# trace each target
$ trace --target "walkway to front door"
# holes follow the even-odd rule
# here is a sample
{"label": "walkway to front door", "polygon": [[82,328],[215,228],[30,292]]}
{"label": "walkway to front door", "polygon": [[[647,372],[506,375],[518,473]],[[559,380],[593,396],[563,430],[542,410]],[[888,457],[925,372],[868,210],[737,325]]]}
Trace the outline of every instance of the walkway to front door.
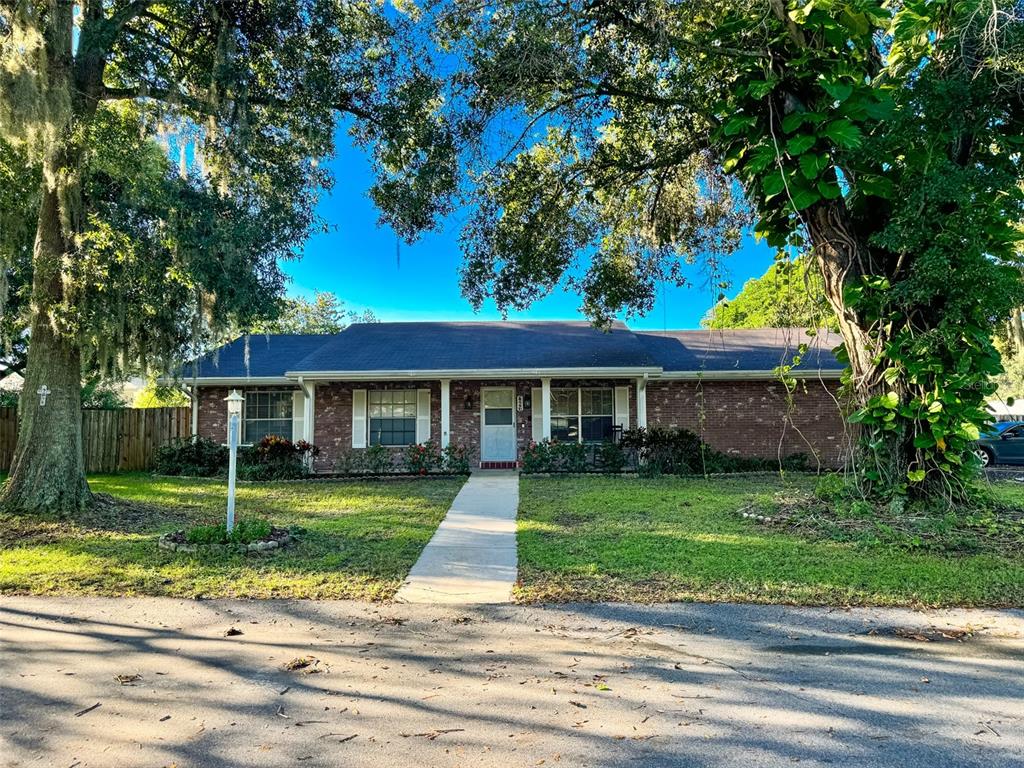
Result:
{"label": "walkway to front door", "polygon": [[449,511],[396,595],[396,600],[400,602],[465,604],[476,603],[506,603],[511,601],[512,589],[517,576],[516,521],[518,502],[518,473],[503,471],[479,471],[473,473],[455,499]]}

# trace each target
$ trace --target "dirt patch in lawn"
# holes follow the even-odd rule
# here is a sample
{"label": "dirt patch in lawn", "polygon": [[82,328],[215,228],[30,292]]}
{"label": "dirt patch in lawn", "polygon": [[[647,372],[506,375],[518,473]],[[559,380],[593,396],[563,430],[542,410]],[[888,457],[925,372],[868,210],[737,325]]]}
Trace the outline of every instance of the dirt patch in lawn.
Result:
{"label": "dirt patch in lawn", "polygon": [[0,513],[0,547],[31,544],[44,544],[58,542],[70,536],[79,536],[91,533],[150,533],[157,527],[184,521],[188,519],[183,510],[116,498],[104,493],[94,493],[92,504],[86,509],[66,519],[41,517],[12,513]]}

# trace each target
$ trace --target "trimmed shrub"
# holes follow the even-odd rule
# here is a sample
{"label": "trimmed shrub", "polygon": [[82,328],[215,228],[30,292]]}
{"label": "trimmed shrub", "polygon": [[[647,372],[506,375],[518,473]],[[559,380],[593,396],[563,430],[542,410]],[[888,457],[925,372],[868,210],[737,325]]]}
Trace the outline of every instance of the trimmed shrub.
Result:
{"label": "trimmed shrub", "polygon": [[209,477],[222,474],[226,471],[228,463],[228,448],[211,440],[198,436],[194,438],[180,438],[158,448],[154,454],[153,471],[157,474],[180,476],[190,476]]}
{"label": "trimmed shrub", "polygon": [[586,472],[593,462],[588,460],[587,445],[575,442],[565,442],[555,439],[530,443],[524,452],[522,466],[524,473],[575,473]]}
{"label": "trimmed shrub", "polygon": [[366,465],[366,451],[353,449],[341,452],[335,459],[333,468],[335,472],[342,474],[349,475],[365,474],[367,472]]}
{"label": "trimmed shrub", "polygon": [[548,440],[538,442],[531,442],[526,448],[523,453],[522,464],[522,471],[527,474],[540,473],[548,473],[552,471],[551,444]]}
{"label": "trimmed shrub", "polygon": [[444,449],[439,449],[438,445],[431,440],[421,444],[411,445],[401,452],[378,445],[363,449],[355,449],[341,453],[334,462],[334,472],[345,475],[356,475],[411,474],[422,475],[442,473],[447,474],[469,474],[469,464],[466,449],[453,443]]}
{"label": "trimmed shrub", "polygon": [[441,453],[441,467],[443,472],[447,474],[469,474],[470,470],[470,466],[466,448],[451,442]]}
{"label": "trimmed shrub", "polygon": [[395,461],[391,451],[384,446],[378,445],[374,445],[364,450],[364,459],[366,471],[372,474],[385,474],[394,472],[396,468]]}
{"label": "trimmed shrub", "polygon": [[596,466],[599,471],[606,473],[614,474],[621,473],[626,467],[628,463],[628,458],[626,452],[620,443],[616,443],[607,441],[600,444],[596,450]]}
{"label": "trimmed shrub", "polygon": [[571,473],[594,472],[616,474],[634,467],[641,475],[651,477],[667,474],[690,475],[761,471],[804,471],[810,467],[807,454],[794,454],[781,460],[731,456],[708,446],[695,434],[685,429],[643,428],[626,431],[619,443],[584,444],[554,440],[530,443],[523,455],[523,473]]}
{"label": "trimmed shrub", "polygon": [[239,449],[237,473],[239,478],[245,480],[281,480],[302,478],[312,474],[308,463],[320,452],[317,447],[305,441],[294,442],[276,435],[267,435],[256,445]]}
{"label": "trimmed shrub", "polygon": [[710,449],[702,442],[698,436],[686,429],[638,428],[624,432],[621,442],[623,449],[634,453],[638,465],[643,473],[651,475],[666,474],[696,474],[704,471],[704,460]]}
{"label": "trimmed shrub", "polygon": [[404,453],[405,470],[411,473],[421,475],[425,475],[436,469],[440,468],[442,461],[442,457],[437,445],[432,441],[427,441],[421,444],[410,445]]}

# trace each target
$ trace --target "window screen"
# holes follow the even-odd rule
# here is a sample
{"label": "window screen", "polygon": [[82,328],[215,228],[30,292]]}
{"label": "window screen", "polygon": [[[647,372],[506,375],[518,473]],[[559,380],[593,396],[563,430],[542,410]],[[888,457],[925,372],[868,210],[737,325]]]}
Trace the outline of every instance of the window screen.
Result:
{"label": "window screen", "polygon": [[556,388],[551,390],[551,436],[554,440],[575,442],[579,440],[579,402],[577,389],[560,389]]}
{"label": "window screen", "polygon": [[613,433],[613,390],[606,388],[552,388],[551,393],[551,438],[563,441],[599,442],[612,439]]}
{"label": "window screen", "polygon": [[293,393],[289,391],[257,392],[246,392],[243,426],[243,442],[255,444],[269,434],[292,439]]}
{"label": "window screen", "polygon": [[382,390],[368,392],[369,445],[402,446],[415,444],[416,437],[417,390]]}
{"label": "window screen", "polygon": [[613,431],[613,392],[609,389],[582,389],[580,394],[581,402],[581,416],[582,440],[586,442],[599,442],[612,439]]}

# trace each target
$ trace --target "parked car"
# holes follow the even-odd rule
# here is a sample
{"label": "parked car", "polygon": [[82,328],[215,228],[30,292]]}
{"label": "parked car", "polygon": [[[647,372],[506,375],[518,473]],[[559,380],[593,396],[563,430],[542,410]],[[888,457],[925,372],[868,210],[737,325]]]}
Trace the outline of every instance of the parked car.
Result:
{"label": "parked car", "polygon": [[978,440],[975,451],[983,466],[989,466],[995,464],[1024,464],[1024,421],[998,422],[991,431],[985,434]]}

